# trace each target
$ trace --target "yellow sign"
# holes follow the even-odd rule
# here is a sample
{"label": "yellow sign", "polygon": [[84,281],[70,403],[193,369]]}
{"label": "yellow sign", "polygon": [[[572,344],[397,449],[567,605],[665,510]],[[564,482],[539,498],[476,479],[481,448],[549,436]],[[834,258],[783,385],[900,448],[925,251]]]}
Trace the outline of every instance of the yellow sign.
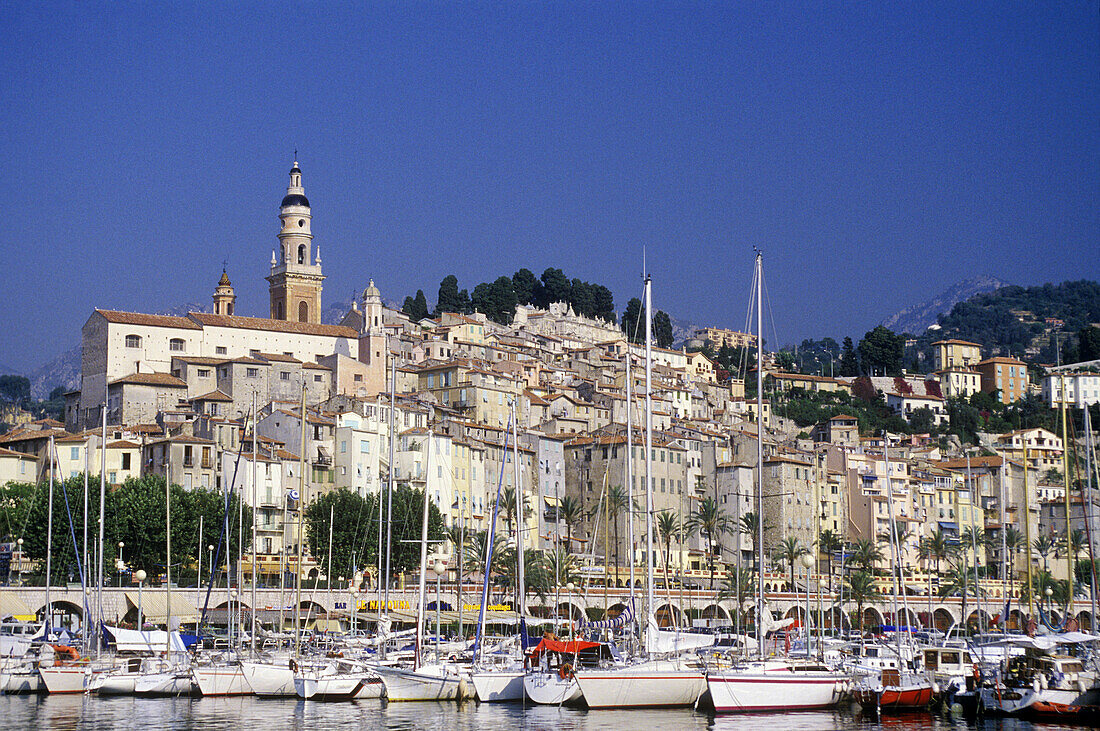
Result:
{"label": "yellow sign", "polygon": [[[491,611],[511,611],[511,607],[507,605],[491,605],[485,608]],[[467,612],[478,612],[480,609],[480,605],[476,605],[464,604],[463,610]]]}
{"label": "yellow sign", "polygon": [[[409,601],[405,600],[391,600],[385,603],[387,610],[393,610],[402,609],[407,610],[411,607]],[[378,600],[362,601],[358,603],[359,610],[376,610],[379,605]]]}

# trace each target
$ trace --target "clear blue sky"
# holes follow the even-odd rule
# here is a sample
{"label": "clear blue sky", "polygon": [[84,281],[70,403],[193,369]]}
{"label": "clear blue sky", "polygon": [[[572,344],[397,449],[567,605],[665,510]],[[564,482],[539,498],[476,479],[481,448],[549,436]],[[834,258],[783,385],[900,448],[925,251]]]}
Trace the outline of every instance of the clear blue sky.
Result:
{"label": "clear blue sky", "polygon": [[641,250],[647,247],[656,306],[699,324],[744,325],[753,246],[763,246],[775,327],[781,343],[812,336],[860,335],[885,316],[979,273],[1022,284],[1100,277],[1100,29],[1097,2],[1004,3],[392,3],[343,12],[330,3],[127,4],[6,2],[1,111],[6,225],[0,229],[0,363],[29,370],[78,341],[80,328],[94,307],[152,311],[190,301],[207,303],[227,258],[241,314],[267,314],[267,271],[292,152],[297,147],[326,271],[325,303],[345,298],[374,277],[387,300],[399,302],[420,287],[433,302],[440,278],[454,272],[466,288],[525,266],[538,273],[548,266],[612,287],[619,308],[640,292]]}

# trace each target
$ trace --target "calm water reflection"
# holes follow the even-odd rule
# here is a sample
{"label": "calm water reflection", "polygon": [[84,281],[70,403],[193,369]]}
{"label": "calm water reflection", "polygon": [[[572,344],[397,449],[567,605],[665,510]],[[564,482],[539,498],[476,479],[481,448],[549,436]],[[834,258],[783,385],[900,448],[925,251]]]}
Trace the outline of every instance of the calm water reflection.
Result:
{"label": "calm water reflection", "polygon": [[685,710],[591,711],[541,706],[413,703],[384,704],[378,701],[328,704],[290,700],[261,700],[250,697],[233,698],[169,699],[105,698],[78,696],[0,696],[0,727],[7,729],[231,729],[252,728],[320,731],[356,729],[490,731],[520,729],[535,731],[625,731],[697,729],[708,730],[769,728],[784,731],[839,729],[874,731],[878,729],[927,729],[959,731],[970,728],[1015,730],[1072,728],[1067,726],[1037,725],[1014,720],[982,722],[976,725],[918,714],[872,722],[844,711],[754,716],[723,716],[715,718]]}

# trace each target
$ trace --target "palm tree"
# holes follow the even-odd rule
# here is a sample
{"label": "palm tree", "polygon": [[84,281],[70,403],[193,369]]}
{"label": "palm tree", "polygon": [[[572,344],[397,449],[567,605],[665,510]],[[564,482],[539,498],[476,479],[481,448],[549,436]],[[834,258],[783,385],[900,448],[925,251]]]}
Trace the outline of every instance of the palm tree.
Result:
{"label": "palm tree", "polygon": [[825,529],[820,533],[818,544],[819,550],[824,553],[826,557],[830,586],[830,592],[832,591],[833,567],[832,563],[834,553],[843,549],[843,541],[840,536],[835,533],[830,529]]}
{"label": "palm tree", "polygon": [[1050,535],[1041,535],[1032,541],[1032,547],[1033,551],[1043,558],[1043,571],[1049,571],[1048,561],[1049,557],[1057,551],[1058,543],[1056,539]]}
{"label": "palm tree", "polygon": [[[1068,582],[1064,580],[1056,580],[1048,570],[1042,570],[1035,573],[1033,577],[1034,589],[1034,601],[1040,605],[1048,600],[1045,594],[1046,589],[1050,588],[1052,592],[1050,603],[1065,605],[1068,592]],[[1028,591],[1026,586],[1021,593],[1021,601],[1028,601]],[[1084,587],[1077,587],[1075,593],[1079,593]]]}
{"label": "palm tree", "polygon": [[725,599],[736,599],[736,608],[738,623],[740,622],[744,597],[753,595],[754,587],[753,572],[745,570],[738,566],[733,569],[723,580],[723,584],[717,595],[716,600],[721,601]]}
{"label": "palm tree", "polygon": [[1010,591],[1014,586],[1016,575],[1016,558],[1020,551],[1026,548],[1026,542],[1024,534],[1018,529],[1013,526],[1006,526],[1003,541],[1006,550],[1010,556],[1008,577],[1010,581]]}
{"label": "palm tree", "polygon": [[[524,550],[524,576],[525,592],[532,592],[544,602],[548,592],[553,588],[550,581],[550,572],[544,552],[538,549],[528,548]],[[500,577],[500,583],[504,586],[512,586],[517,582],[516,569],[517,563],[515,557],[516,550],[514,546],[506,548],[503,552],[504,568]]]}
{"label": "palm tree", "polygon": [[878,594],[878,589],[873,576],[868,570],[862,570],[850,576],[847,582],[847,587],[849,598],[857,603],[857,607],[859,622],[859,630],[862,634],[864,619],[864,605],[875,598]]}
{"label": "palm tree", "polygon": [[930,560],[935,562],[935,571],[938,576],[941,572],[941,562],[949,558],[952,554],[952,546],[950,538],[940,529],[936,528],[931,534],[922,539],[921,544],[921,558],[926,561]]}
{"label": "palm tree", "polygon": [[869,539],[861,539],[855,543],[851,553],[851,559],[854,564],[860,566],[864,571],[868,571],[873,573],[875,564],[884,559],[883,553],[874,542]]}
{"label": "palm tree", "polygon": [[490,567],[487,571],[484,564],[488,539],[488,531],[467,531],[464,544],[466,551],[464,562],[466,572],[472,574],[488,574],[493,585],[499,585],[499,578],[507,573],[510,566],[514,566],[514,556],[510,559],[508,555],[507,544],[507,538],[495,534],[493,544],[494,548]]}
{"label": "palm tree", "polygon": [[560,501],[558,508],[560,519],[566,523],[567,529],[567,539],[566,550],[571,553],[572,551],[572,535],[573,529],[581,520],[583,516],[583,509],[579,500],[572,496],[564,496]]}
{"label": "palm tree", "polygon": [[628,515],[629,499],[627,492],[622,486],[614,485],[609,487],[606,498],[608,514],[612,516],[614,537],[614,550],[616,573],[616,580],[618,577],[618,569],[620,565],[620,540],[619,525],[621,516]]}
{"label": "palm tree", "polygon": [[795,585],[795,573],[796,563],[801,556],[809,553],[808,549],[802,545],[796,537],[792,536],[788,536],[781,541],[774,555],[774,560],[787,563],[790,569],[791,575],[790,587],[792,592],[796,592]]}
{"label": "palm tree", "polygon": [[974,557],[975,561],[975,568],[980,569],[982,564],[981,555],[978,551],[988,545],[988,538],[985,530],[979,526],[973,525],[968,525],[963,530],[961,534],[961,549],[963,550],[976,548]]}
{"label": "palm tree", "polygon": [[656,529],[660,538],[664,545],[665,549],[664,554],[665,562],[665,585],[666,589],[670,589],[669,576],[669,569],[671,549],[671,543],[674,537],[678,537],[678,532],[680,521],[678,515],[670,511],[666,510],[656,514]]}
{"label": "palm tree", "polygon": [[719,552],[721,536],[731,532],[733,526],[731,518],[725,514],[713,498],[708,497],[701,502],[697,510],[689,519],[687,524],[705,535],[708,545],[708,562],[710,570],[710,589],[713,590],[715,571],[715,555]]}
{"label": "palm tree", "polygon": [[955,563],[952,563],[949,569],[941,580],[938,595],[942,597],[961,595],[962,599],[962,613],[964,626],[968,619],[967,602],[968,593],[972,587],[975,594],[980,596],[981,590],[977,582],[976,568],[966,564],[965,556],[960,555]]}
{"label": "palm tree", "polygon": [[1084,529],[1074,529],[1070,534],[1067,548],[1075,561],[1081,553],[1087,550],[1088,543]]}
{"label": "palm tree", "polygon": [[[501,507],[502,515],[508,527],[509,536],[514,534],[516,519],[516,496],[514,487],[505,487],[502,493],[502,499],[503,503]],[[525,493],[521,498],[523,503],[523,518],[525,519],[529,517],[531,513],[528,497]]]}
{"label": "palm tree", "polygon": [[578,581],[578,576],[575,557],[569,552],[560,548],[549,552],[545,557],[545,564],[550,587],[562,587],[571,582]]}
{"label": "palm tree", "polygon": [[907,550],[907,543],[915,534],[906,521],[900,520],[895,520],[893,533],[889,530],[881,532],[877,537],[877,541],[890,547],[894,539],[892,534],[896,532],[898,547],[898,558],[901,563]]}

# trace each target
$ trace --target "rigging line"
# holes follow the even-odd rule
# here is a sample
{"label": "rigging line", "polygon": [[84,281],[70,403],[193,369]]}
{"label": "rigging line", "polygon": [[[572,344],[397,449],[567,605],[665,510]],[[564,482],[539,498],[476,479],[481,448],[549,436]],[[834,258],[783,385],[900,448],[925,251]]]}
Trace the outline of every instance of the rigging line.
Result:
{"label": "rigging line", "polygon": [[779,352],[780,345],[774,319],[774,311],[771,305],[766,283],[764,280],[763,272],[761,272],[761,280],[760,284],[764,299],[763,300],[767,307],[769,318],[770,319],[773,331],[773,335],[775,338],[775,345],[774,343],[775,352]]}
{"label": "rigging line", "polygon": [[[750,283],[749,298],[747,305],[745,323],[743,327],[743,332],[747,333],[751,333],[751,316],[753,308],[753,304],[757,295],[757,280],[754,273]],[[749,349],[741,347],[738,361],[738,374],[743,380],[747,378],[748,356]],[[757,336],[759,340],[760,335],[758,332]]]}

